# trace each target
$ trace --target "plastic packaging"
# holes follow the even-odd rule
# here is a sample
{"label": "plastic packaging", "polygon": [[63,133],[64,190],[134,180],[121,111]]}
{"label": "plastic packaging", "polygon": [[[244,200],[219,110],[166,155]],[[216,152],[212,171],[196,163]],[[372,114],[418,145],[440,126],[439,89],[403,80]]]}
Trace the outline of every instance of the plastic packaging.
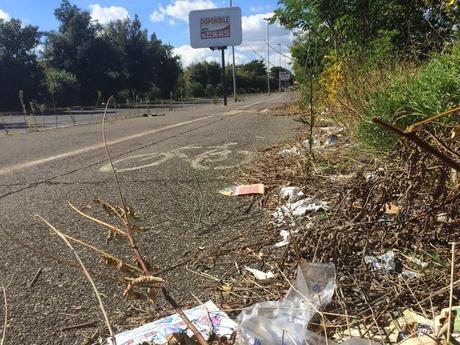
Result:
{"label": "plastic packaging", "polygon": [[[255,345],[337,345],[337,343],[307,330],[308,325],[313,316],[331,301],[335,288],[335,266],[331,263],[326,264],[301,262],[297,269],[297,276],[295,281],[284,298],[280,301],[269,301],[256,304],[240,313],[238,317],[238,344]],[[352,338],[340,344],[345,345],[378,345],[378,343],[362,338]]]}
{"label": "plastic packaging", "polygon": [[[288,344],[297,345],[304,344],[308,337],[318,337],[305,329],[316,312],[329,303],[333,295],[335,287],[335,264],[314,264],[302,262],[298,267],[296,280],[282,301],[269,301],[256,304],[250,308],[243,311],[238,317],[240,341],[245,344],[270,345]],[[313,344],[321,344],[317,342]]]}

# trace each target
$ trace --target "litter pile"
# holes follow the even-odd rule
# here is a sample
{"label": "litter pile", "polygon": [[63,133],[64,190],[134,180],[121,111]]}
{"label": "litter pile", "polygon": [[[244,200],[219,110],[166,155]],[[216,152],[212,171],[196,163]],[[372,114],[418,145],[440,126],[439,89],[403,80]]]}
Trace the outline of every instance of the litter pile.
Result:
{"label": "litter pile", "polygon": [[[308,263],[301,261],[297,267],[296,278],[284,297],[280,300],[260,302],[245,309],[238,315],[236,322],[231,319],[211,301],[185,311],[188,318],[195,326],[206,341],[219,344],[236,344],[253,345],[257,344],[272,345],[285,344],[289,345],[304,344],[316,345],[329,344],[333,345],[337,343],[329,338],[325,322],[320,325],[325,328],[321,334],[308,330],[308,326],[315,316],[321,316],[324,321],[328,315],[321,310],[329,304],[336,290],[336,274],[334,264]],[[402,316],[383,329],[389,339],[405,345],[418,344],[432,345],[442,344],[448,336],[452,344],[457,344],[460,337],[460,320],[456,317],[460,312],[460,306],[450,309],[444,309],[436,319],[430,320],[406,308]],[[170,316],[144,325],[136,329],[123,332],[108,340],[109,344],[116,345],[143,344],[198,344],[197,340],[178,314]],[[376,345],[381,343],[360,337],[367,330],[361,327],[348,329],[348,334],[334,334],[332,339],[347,338],[340,344],[354,345],[369,344]],[[267,278],[258,277],[261,281]]]}
{"label": "litter pile", "polygon": [[[449,304],[450,284],[453,291],[453,305],[460,305],[460,260],[453,261],[454,274],[451,278],[452,254],[451,242],[460,242],[460,198],[457,186],[447,183],[451,175],[451,170],[431,156],[411,146],[401,151],[399,157],[379,159],[348,139],[343,129],[330,127],[318,130],[313,140],[313,160],[305,146],[311,142],[302,136],[284,145],[275,147],[261,153],[262,158],[239,178],[246,183],[262,182],[270,191],[263,201],[271,217],[268,225],[276,236],[270,250],[259,250],[260,266],[264,272],[275,272],[275,279],[259,282],[268,295],[280,287],[279,280],[286,276],[293,276],[297,263],[302,259],[313,262],[333,262],[337,270],[337,292],[326,310],[330,313],[325,322],[328,336],[343,339],[342,335],[358,335],[385,343],[395,343],[402,340],[401,332],[413,329],[410,321],[404,322],[404,313],[422,314],[431,324],[431,335],[439,331],[434,321]],[[264,300],[263,293],[259,292],[250,302]],[[243,301],[241,307],[248,307]],[[458,248],[454,254],[458,257]]]}
{"label": "litter pile", "polygon": [[[240,236],[225,243],[233,242],[233,249],[217,249],[213,257],[229,255],[239,274],[217,278],[204,272],[200,274],[216,281],[214,300],[221,309],[210,301],[185,312],[210,344],[274,345],[283,344],[405,344],[458,344],[460,339],[460,307],[446,308],[460,304],[459,262],[454,259],[458,252],[450,243],[460,241],[459,187],[446,188],[449,169],[413,148],[394,159],[379,160],[348,140],[342,128],[329,127],[318,131],[315,138],[307,140],[301,137],[283,146],[277,146],[263,152],[260,160],[239,177],[240,182],[219,192],[226,196],[250,196],[252,206],[256,199],[266,212],[266,220],[250,239]],[[196,344],[197,340],[187,330],[177,314],[118,335],[122,345],[135,339],[143,344]],[[314,151],[309,156],[310,143]]]}

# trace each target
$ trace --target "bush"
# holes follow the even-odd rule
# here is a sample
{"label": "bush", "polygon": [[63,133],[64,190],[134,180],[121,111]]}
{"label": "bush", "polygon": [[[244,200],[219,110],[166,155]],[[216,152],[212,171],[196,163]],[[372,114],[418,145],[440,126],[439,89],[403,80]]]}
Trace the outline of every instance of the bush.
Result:
{"label": "bush", "polygon": [[[371,122],[373,117],[377,117],[388,123],[404,128],[435,114],[452,108],[460,104],[460,43],[450,53],[436,56],[425,66],[420,68],[416,75],[393,81],[388,88],[371,93],[364,109],[364,117],[357,129],[358,136],[367,144],[378,149],[388,150],[395,147],[397,139]],[[430,126],[437,126],[455,121],[455,116],[446,116]]]}

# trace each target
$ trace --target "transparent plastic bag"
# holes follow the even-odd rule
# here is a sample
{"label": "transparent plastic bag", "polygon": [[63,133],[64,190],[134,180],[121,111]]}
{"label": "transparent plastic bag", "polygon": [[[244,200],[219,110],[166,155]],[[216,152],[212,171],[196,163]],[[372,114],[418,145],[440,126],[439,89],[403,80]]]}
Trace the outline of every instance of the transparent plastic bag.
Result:
{"label": "transparent plastic bag", "polygon": [[335,264],[314,264],[302,262],[298,266],[296,279],[283,300],[275,302],[271,301],[259,303],[245,310],[238,316],[239,332],[241,342],[247,344],[275,345],[286,344],[299,345],[304,343],[306,335],[306,327],[316,312],[329,303],[333,295],[335,287]]}
{"label": "transparent plastic bag", "polygon": [[[335,288],[335,266],[331,263],[326,264],[301,262],[297,269],[297,276],[295,281],[284,298],[280,301],[269,301],[256,304],[240,313],[238,317],[238,343],[250,345],[337,345],[334,341],[328,340],[307,330],[307,327],[313,316],[331,301]],[[341,344],[354,345],[376,344],[367,339],[353,338]]]}

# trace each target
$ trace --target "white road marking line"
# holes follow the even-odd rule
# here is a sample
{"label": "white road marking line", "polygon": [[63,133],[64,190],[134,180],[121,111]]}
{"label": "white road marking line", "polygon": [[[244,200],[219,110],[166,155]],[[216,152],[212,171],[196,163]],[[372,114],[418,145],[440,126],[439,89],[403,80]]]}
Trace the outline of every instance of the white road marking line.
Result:
{"label": "white road marking line", "polygon": [[[100,144],[96,144],[85,147],[72,151],[40,159],[26,162],[6,167],[0,169],[0,175],[10,173],[14,171],[19,170],[46,163],[52,161],[73,156],[103,148],[105,144],[101,143]],[[127,141],[158,132],[173,128],[182,126],[210,118],[215,117],[215,115],[210,115],[208,116],[199,118],[166,126],[161,128],[151,130],[139,133],[107,142],[109,146]]]}
{"label": "white road marking line", "polygon": [[[53,161],[78,155],[103,148],[105,146],[101,143],[88,146],[75,150],[52,156],[30,161],[6,167],[0,169],[0,175],[7,174],[19,170],[28,168]],[[162,131],[182,126],[217,116],[215,115],[210,115],[207,116],[166,126],[161,128],[151,130],[139,133],[107,142],[108,146],[113,145]],[[241,107],[241,109],[245,109],[255,105],[267,102],[267,100],[263,100],[261,101],[255,102],[245,106]],[[240,112],[234,113],[233,111],[221,114],[218,115],[235,115]],[[275,99],[282,98],[279,95],[278,97],[270,99],[270,101]]]}

